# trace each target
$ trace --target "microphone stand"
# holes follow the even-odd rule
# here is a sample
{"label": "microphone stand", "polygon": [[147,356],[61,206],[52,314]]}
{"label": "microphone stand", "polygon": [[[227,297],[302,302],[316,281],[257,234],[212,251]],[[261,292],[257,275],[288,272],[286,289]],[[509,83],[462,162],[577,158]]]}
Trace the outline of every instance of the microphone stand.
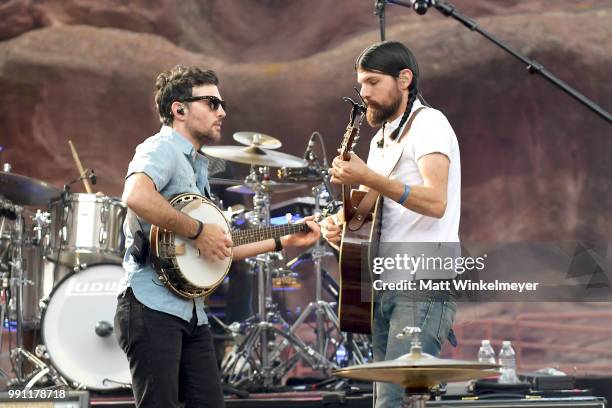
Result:
{"label": "microphone stand", "polygon": [[385,10],[385,4],[387,0],[376,0],[375,3],[375,8],[374,15],[378,16],[379,21],[380,33],[381,41],[385,41],[385,27],[386,23]]}
{"label": "microphone stand", "polygon": [[406,0],[386,0],[390,3],[411,8],[418,5],[419,7],[418,14],[425,14],[427,7],[433,7],[447,17],[452,17],[471,30],[480,34],[490,41],[527,65],[528,72],[532,74],[539,74],[566,93],[576,99],[592,111],[604,118],[608,123],[612,123],[612,115],[607,111],[554,75],[541,64],[535,60],[531,60],[509,46],[485,30],[481,29],[476,21],[462,14],[452,5],[443,1],[435,0],[408,1]]}

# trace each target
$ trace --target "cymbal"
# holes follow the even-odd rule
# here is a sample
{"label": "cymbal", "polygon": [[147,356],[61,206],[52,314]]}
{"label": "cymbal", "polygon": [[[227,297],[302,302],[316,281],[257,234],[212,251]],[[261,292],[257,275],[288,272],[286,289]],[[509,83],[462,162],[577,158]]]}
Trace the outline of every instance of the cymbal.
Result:
{"label": "cymbal", "polygon": [[263,149],[259,147],[253,146],[244,147],[240,146],[213,146],[211,147],[203,147],[202,151],[207,155],[239,163],[263,166],[276,167],[307,167],[307,162],[301,158],[291,155],[271,150]]}
{"label": "cymbal", "polygon": [[461,360],[439,359],[425,353],[409,353],[396,359],[354,366],[335,370],[334,374],[341,377],[365,381],[374,381],[395,383],[407,388],[428,388],[443,382],[463,381],[496,375],[499,365]]}
{"label": "cymbal", "polygon": [[0,196],[3,196],[15,204],[22,205],[47,205],[53,199],[61,196],[61,190],[43,181],[17,174],[4,172],[0,172]]}
{"label": "cymbal", "polygon": [[[292,183],[281,183],[271,180],[267,181],[263,181],[262,184],[265,191],[272,192],[286,192],[302,188],[305,186]],[[254,184],[248,183],[249,184],[235,185],[237,186],[228,187],[225,191],[236,193],[251,195],[255,194]]]}
{"label": "cymbal", "polygon": [[256,132],[248,131],[241,131],[233,134],[233,139],[238,142],[245,145],[250,146],[256,146],[267,149],[279,149],[282,145],[281,141],[277,139],[272,136]]}

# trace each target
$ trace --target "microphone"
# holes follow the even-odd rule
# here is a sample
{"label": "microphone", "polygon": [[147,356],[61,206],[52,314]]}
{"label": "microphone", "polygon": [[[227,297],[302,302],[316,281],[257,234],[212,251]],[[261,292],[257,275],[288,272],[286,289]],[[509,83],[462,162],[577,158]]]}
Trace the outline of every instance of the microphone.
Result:
{"label": "microphone", "polygon": [[314,150],[313,150],[315,143],[315,136],[320,133],[316,131],[311,134],[311,135],[308,141],[307,147],[303,157],[306,160],[311,161],[316,160],[316,156],[314,154]]}
{"label": "microphone", "polygon": [[299,262],[303,261],[307,259],[312,258],[312,254],[309,252],[304,252],[290,261],[286,263],[286,266],[290,269],[292,269],[295,264]]}
{"label": "microphone", "polygon": [[424,15],[427,11],[429,7],[435,5],[436,0],[387,0],[387,2],[398,5],[406,7],[413,8],[416,13],[420,15]]}
{"label": "microphone", "polygon": [[88,177],[93,185],[95,185],[97,181],[97,178],[93,169],[90,169],[91,173]]}
{"label": "microphone", "polygon": [[424,15],[432,4],[432,0],[411,0],[412,6],[416,13],[420,15]]}

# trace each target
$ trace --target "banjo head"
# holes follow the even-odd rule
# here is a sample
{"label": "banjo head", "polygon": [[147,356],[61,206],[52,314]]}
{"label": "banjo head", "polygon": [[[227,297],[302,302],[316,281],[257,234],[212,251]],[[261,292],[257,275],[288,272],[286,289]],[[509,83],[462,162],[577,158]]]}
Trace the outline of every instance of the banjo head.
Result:
{"label": "banjo head", "polygon": [[[153,226],[150,234],[152,260],[158,274],[167,287],[180,296],[187,298],[193,298],[208,295],[222,283],[230,268],[232,260],[232,256],[220,261],[210,261],[202,256],[191,240],[178,236],[174,232]],[[230,225],[222,211],[206,198],[198,194],[186,193],[173,198],[169,203],[177,210],[206,224],[218,224],[226,233],[230,233]]]}
{"label": "banjo head", "polygon": [[[175,246],[183,245],[185,249],[184,254],[180,255],[176,255],[176,260],[184,279],[186,279],[192,285],[204,289],[210,289],[220,285],[229,271],[232,260],[231,256],[221,261],[211,261],[200,255],[198,249],[194,246],[190,240],[175,235]],[[216,224],[222,227],[226,233],[230,233],[229,225],[222,211],[208,200],[193,200],[184,206],[181,211],[186,214],[207,224]]]}

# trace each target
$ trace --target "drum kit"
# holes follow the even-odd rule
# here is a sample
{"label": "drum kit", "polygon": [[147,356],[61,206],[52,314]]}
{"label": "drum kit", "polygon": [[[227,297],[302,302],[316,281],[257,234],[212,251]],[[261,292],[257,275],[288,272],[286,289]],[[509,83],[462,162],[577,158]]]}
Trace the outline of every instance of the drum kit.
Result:
{"label": "drum kit", "polygon": [[[5,166],[0,175],[0,273],[3,291],[1,308],[3,329],[8,321],[8,335],[16,334],[16,346],[9,351],[15,375],[14,384],[31,387],[35,384],[48,383],[80,389],[104,390],[121,388],[130,383],[130,375],[127,360],[111,332],[119,281],[124,274],[120,264],[124,250],[122,227],[127,207],[118,199],[98,194],[70,193],[68,186],[62,191],[42,181],[10,172],[10,166]],[[27,348],[24,342],[24,336],[40,330],[41,343]]]}
{"label": "drum kit", "polygon": [[[122,228],[128,208],[119,199],[91,192],[91,185],[84,182],[87,193],[70,193],[70,182],[62,191],[42,181],[10,172],[10,166],[6,165],[0,175],[0,276],[3,288],[0,297],[1,345],[3,332],[16,337],[15,345],[9,342],[15,385],[29,387],[47,385],[99,391],[112,391],[130,387],[130,374],[127,360],[112,332],[119,283],[125,273],[121,267],[125,246]],[[290,279],[295,283],[295,273],[287,265],[275,267],[283,257],[276,253],[262,254],[247,261],[257,281],[257,311],[245,321],[226,324],[211,315],[235,341],[232,349],[223,359],[221,369],[223,380],[233,387],[274,387],[301,361],[323,374],[358,379],[417,384],[419,390],[445,379],[477,378],[486,368],[458,368],[454,375],[426,364],[442,361],[420,353],[418,343],[413,344],[412,356],[392,367],[368,362],[372,357],[368,337],[347,335],[340,330],[335,303],[323,301],[323,282],[330,277],[321,267],[322,258],[333,255],[319,242],[305,254],[313,260],[316,283],[314,299],[291,325],[285,320],[272,296],[274,283]],[[274,137],[253,132],[237,132],[233,138],[243,146],[219,146],[202,148],[204,154],[215,158],[250,165],[249,175],[243,180],[209,179],[211,184],[226,186],[228,190],[252,196],[252,210],[248,212],[249,225],[270,226],[272,193],[291,191],[306,185],[311,187],[314,213],[335,206],[328,180],[326,158],[320,163],[309,144],[304,159],[276,151],[283,144]],[[314,317],[314,342],[302,341],[300,328],[310,317]],[[24,345],[24,334],[40,330],[41,344]],[[75,150],[71,145],[80,176],[76,181],[92,178],[92,170],[83,170]],[[225,214],[232,220],[248,213],[242,209],[235,211],[228,209]],[[270,168],[278,168],[278,181],[271,180]],[[415,370],[414,359],[427,370]]]}

